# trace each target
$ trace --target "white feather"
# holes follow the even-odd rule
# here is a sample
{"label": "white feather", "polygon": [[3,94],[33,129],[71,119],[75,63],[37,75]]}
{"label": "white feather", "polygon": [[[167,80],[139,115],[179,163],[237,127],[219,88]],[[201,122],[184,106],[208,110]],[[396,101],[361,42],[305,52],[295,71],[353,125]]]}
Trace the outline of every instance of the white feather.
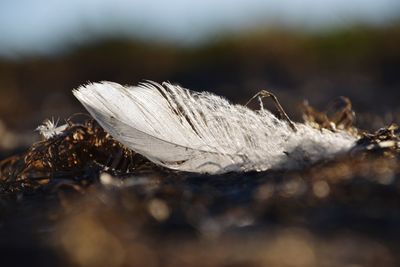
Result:
{"label": "white feather", "polygon": [[273,168],[295,168],[324,159],[330,158],[351,148],[356,138],[345,132],[333,132],[326,130],[317,130],[305,124],[296,123],[297,132],[293,131],[286,121],[280,120],[267,110],[253,111],[244,106],[231,104],[225,99],[207,92],[194,92],[168,83],[158,84],[153,82],[143,83],[133,87],[125,87],[119,84],[110,82],[104,82],[85,85],[72,92],[101,126],[117,140],[155,163],[177,170],[195,172],[218,173],[233,171],[267,170]]}

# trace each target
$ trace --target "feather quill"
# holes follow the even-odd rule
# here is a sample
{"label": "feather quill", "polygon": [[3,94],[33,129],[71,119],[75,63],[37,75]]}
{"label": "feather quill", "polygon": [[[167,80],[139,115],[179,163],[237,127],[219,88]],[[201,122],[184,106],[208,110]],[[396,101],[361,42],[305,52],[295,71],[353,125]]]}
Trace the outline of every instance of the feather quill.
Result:
{"label": "feather quill", "polygon": [[85,84],[72,92],[77,98],[105,130],[121,143],[146,157],[153,162],[169,168],[183,171],[207,173],[222,173],[230,171],[258,171],[276,168],[297,168],[321,160],[331,158],[340,153],[348,151],[354,144],[356,137],[344,132],[336,132],[315,129],[308,125],[300,123],[295,124],[297,131],[293,131],[287,122],[279,119],[266,109],[255,111],[241,105],[235,105],[223,98],[207,92],[194,92],[169,83],[160,84],[152,82],[141,83],[137,86],[128,87],[111,82]]}

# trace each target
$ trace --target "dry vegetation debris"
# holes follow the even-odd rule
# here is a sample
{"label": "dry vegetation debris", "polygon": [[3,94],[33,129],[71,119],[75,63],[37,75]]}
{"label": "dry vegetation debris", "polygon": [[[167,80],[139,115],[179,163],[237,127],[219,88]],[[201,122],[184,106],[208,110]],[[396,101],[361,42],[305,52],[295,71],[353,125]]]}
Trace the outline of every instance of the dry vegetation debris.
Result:
{"label": "dry vegetation debris", "polygon": [[[77,264],[81,266],[306,266],[343,266],[347,264],[358,264],[362,266],[374,266],[378,263],[394,267],[400,260],[395,251],[400,248],[398,225],[400,221],[400,133],[397,126],[391,125],[374,133],[367,133],[353,127],[354,115],[349,100],[341,98],[342,108],[334,112],[319,112],[305,104],[304,120],[317,128],[348,130],[360,137],[352,152],[332,160],[320,162],[302,170],[235,173],[211,176],[170,171],[159,167],[115,141],[90,118],[77,122],[68,119],[68,126],[61,134],[35,144],[25,153],[3,160],[0,164],[0,187],[2,196],[17,196],[31,202],[29,195],[41,195],[39,202],[51,198],[56,204],[43,215],[51,226],[49,246],[43,253],[60,249],[63,255],[55,261],[66,266]],[[36,225],[39,229],[50,226]]]}

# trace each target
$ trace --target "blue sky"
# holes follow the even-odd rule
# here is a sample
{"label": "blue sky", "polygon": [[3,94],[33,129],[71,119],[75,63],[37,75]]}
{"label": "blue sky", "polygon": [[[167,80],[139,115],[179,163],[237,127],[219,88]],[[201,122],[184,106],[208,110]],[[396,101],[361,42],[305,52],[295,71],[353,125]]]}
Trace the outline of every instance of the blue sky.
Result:
{"label": "blue sky", "polygon": [[115,35],[123,34],[129,36],[162,40],[187,44],[217,36],[221,32],[235,32],[249,28],[262,25],[266,27],[276,25],[283,25],[291,27],[305,27],[311,29],[323,29],[327,27],[345,26],[355,22],[365,22],[373,24],[383,24],[399,17],[400,11],[400,0],[394,0],[253,0],[204,0],[200,1],[180,0],[161,1],[93,0],[0,0],[0,55],[8,55],[18,52],[32,52],[45,53],[74,44],[86,41],[94,36]]}

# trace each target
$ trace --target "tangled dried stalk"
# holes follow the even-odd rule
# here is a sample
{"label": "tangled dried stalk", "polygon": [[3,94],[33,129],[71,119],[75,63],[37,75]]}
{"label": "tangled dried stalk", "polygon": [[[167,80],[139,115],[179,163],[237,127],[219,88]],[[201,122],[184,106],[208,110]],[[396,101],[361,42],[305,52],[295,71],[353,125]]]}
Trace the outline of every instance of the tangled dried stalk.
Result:
{"label": "tangled dried stalk", "polygon": [[322,128],[331,130],[332,131],[336,131],[337,129],[349,131],[350,132],[356,134],[358,133],[358,129],[354,127],[355,113],[352,109],[352,105],[350,100],[346,97],[340,97],[332,102],[326,111],[322,112],[315,109],[306,101],[302,104],[303,116],[303,120],[307,123],[317,128],[322,129]]}
{"label": "tangled dried stalk", "polygon": [[11,157],[0,162],[0,175],[2,191],[17,191],[30,189],[34,189],[40,186],[49,184],[52,181],[66,179],[86,183],[99,175],[92,175],[101,170],[119,173],[119,174],[138,171],[148,168],[157,168],[142,156],[124,147],[123,145],[116,141],[97,124],[92,118],[81,123],[75,123],[68,119],[68,126],[61,134],[34,144],[25,154]]}
{"label": "tangled dried stalk", "polygon": [[[74,184],[84,185],[89,184],[98,179],[100,171],[108,171],[121,178],[127,173],[134,173],[146,171],[166,170],[152,163],[142,156],[126,148],[120,143],[116,141],[97,124],[91,117],[83,122],[73,122],[72,118],[67,121],[67,127],[61,134],[34,144],[26,153],[8,158],[0,162],[0,192],[28,192],[51,185],[56,185],[67,182]],[[353,126],[355,115],[351,108],[351,102],[346,98],[340,98],[333,106],[336,110],[324,112],[319,112],[305,102],[303,109],[303,117],[306,122],[320,129],[324,128],[333,131],[340,129],[348,131],[360,137],[357,143],[350,153],[341,159],[336,159],[340,162],[364,159],[365,163],[370,161],[366,158],[394,159],[396,162],[400,161],[400,132],[397,126],[393,124],[372,134],[364,132]]]}

